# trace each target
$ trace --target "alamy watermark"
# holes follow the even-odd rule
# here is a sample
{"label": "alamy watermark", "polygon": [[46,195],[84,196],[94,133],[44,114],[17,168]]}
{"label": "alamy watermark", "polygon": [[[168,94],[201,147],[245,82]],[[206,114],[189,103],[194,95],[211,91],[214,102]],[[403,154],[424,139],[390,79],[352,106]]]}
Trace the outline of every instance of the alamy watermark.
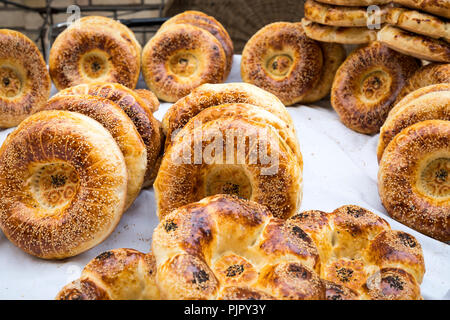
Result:
{"label": "alamy watermark", "polygon": [[279,140],[274,137],[271,127],[259,127],[255,130],[249,129],[244,127],[240,128],[226,128],[222,130],[220,126],[205,128],[200,120],[194,120],[192,129],[185,132],[179,130],[172,133],[172,141],[183,139],[183,143],[175,143],[171,155],[172,162],[178,165],[185,164],[191,164],[198,165],[205,164],[209,165],[214,164],[228,164],[257,165],[261,166],[260,175],[273,175],[277,173],[279,168],[280,154],[280,149]]}
{"label": "alamy watermark", "polygon": [[381,29],[381,19],[384,12],[379,6],[375,5],[371,5],[367,7],[367,27],[372,30],[377,29],[377,30]]}

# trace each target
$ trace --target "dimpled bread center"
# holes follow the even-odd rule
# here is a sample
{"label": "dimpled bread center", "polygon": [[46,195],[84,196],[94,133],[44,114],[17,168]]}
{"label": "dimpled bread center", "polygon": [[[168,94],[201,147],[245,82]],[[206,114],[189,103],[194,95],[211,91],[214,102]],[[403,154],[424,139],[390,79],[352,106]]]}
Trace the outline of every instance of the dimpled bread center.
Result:
{"label": "dimpled bread center", "polygon": [[226,285],[249,285],[257,279],[258,273],[253,265],[249,261],[242,257],[233,253],[227,253],[219,258],[214,264],[213,269],[216,276],[220,282]]}
{"label": "dimpled bread center", "polygon": [[390,93],[391,80],[390,76],[383,71],[379,70],[378,71],[374,71],[370,73],[362,79],[361,90],[361,95],[363,99],[369,102],[374,102],[378,101],[382,99]]}
{"label": "dimpled bread center", "polygon": [[209,196],[217,194],[225,194],[234,195],[246,199],[250,199],[252,194],[252,189],[250,181],[247,175],[241,167],[230,165],[216,165],[213,169],[208,172],[206,180],[206,196]]}
{"label": "dimpled bread center", "polygon": [[109,68],[108,65],[108,57],[100,52],[91,52],[86,54],[81,61],[82,67],[84,73],[88,78],[95,79],[99,78],[103,76],[107,73]]}
{"label": "dimpled bread center", "polygon": [[435,159],[428,163],[422,172],[419,181],[419,190],[432,197],[441,199],[450,198],[450,158],[439,158]]}
{"label": "dimpled bread center", "polygon": [[60,208],[70,203],[70,202],[78,190],[79,182],[79,178],[74,168],[70,165],[63,163],[54,163],[37,167],[31,179],[31,193],[38,204],[44,209],[49,209],[51,210]]}
{"label": "dimpled bread center", "polygon": [[293,61],[291,57],[285,54],[280,54],[274,56],[269,59],[266,68],[270,74],[271,74],[278,77],[282,77],[287,75],[291,69],[293,62]]}
{"label": "dimpled bread center", "polygon": [[198,63],[197,58],[193,55],[184,51],[183,53],[178,53],[171,57],[169,61],[169,68],[171,72],[179,76],[188,77],[194,74],[197,69]]}
{"label": "dimpled bread center", "polygon": [[22,83],[20,78],[18,74],[8,67],[0,67],[0,96],[10,98],[17,96],[20,92],[22,87]]}

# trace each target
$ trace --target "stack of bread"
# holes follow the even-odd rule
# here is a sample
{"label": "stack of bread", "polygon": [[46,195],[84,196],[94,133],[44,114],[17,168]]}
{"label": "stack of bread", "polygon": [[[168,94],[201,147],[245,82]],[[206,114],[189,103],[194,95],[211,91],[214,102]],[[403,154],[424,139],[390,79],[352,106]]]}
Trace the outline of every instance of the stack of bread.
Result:
{"label": "stack of bread", "polygon": [[143,185],[151,185],[156,175],[163,145],[163,135],[158,121],[154,119],[152,112],[158,108],[159,102],[150,92],[140,91],[136,92],[117,83],[92,83],[88,85],[83,84],[61,91],[22,122],[7,138],[0,150],[0,189],[3,195],[0,199],[0,226],[5,235],[16,245],[30,254],[47,259],[64,258],[76,255],[100,243],[113,231],[123,213],[132,203],[139,193]]}
{"label": "stack of bread", "polygon": [[384,23],[386,11],[388,7],[389,0],[306,0],[304,10],[305,16],[302,20],[302,24],[308,37],[319,41],[340,43],[347,44],[361,44],[370,42],[377,39],[377,27]]}
{"label": "stack of bread", "polygon": [[151,90],[163,101],[174,102],[183,97],[195,88],[204,83],[219,83],[225,81],[231,69],[233,56],[233,44],[225,28],[214,18],[198,11],[186,11],[167,20],[145,46],[142,55],[142,68],[145,81]]}
{"label": "stack of bread", "polygon": [[445,0],[394,0],[394,3],[405,7],[398,6],[389,8],[386,18],[387,25],[382,28],[377,35],[379,40],[391,48],[398,51],[424,60],[440,62],[450,62],[450,23],[448,19],[450,18],[450,2]]}
{"label": "stack of bread", "polygon": [[420,288],[425,269],[421,246],[414,237],[404,232],[391,230],[387,222],[366,209],[356,206],[343,206],[330,213],[314,210],[300,213],[286,220],[274,217],[267,208],[254,202],[227,195],[215,195],[176,209],[167,215],[154,230],[151,253],[146,254],[130,249],[120,249],[104,252],[89,263],[82,272],[81,278],[65,286],[57,295],[57,299],[67,300],[116,299],[284,299],[316,300],[321,299],[333,300],[374,299],[421,299]]}
{"label": "stack of bread", "polygon": [[300,23],[277,22],[265,26],[249,39],[244,48],[241,61],[241,75],[244,82],[253,84],[276,95],[285,105],[291,105],[297,103],[306,103],[318,101],[329,94],[335,73],[338,68],[345,58],[345,49],[341,44],[319,42],[307,37]]}
{"label": "stack of bread", "polygon": [[287,218],[299,208],[302,192],[302,157],[292,120],[285,107],[277,97],[253,85],[241,83],[228,83],[226,84],[205,84],[193,90],[190,94],[173,104],[163,118],[163,130],[167,137],[165,151],[158,174],[154,184],[155,195],[160,219],[176,208],[201,199],[207,196],[220,193],[233,194],[266,205],[275,216]]}
{"label": "stack of bread", "polygon": [[381,129],[378,147],[378,159],[380,163],[378,179],[379,191],[383,204],[390,215],[402,223],[427,235],[442,241],[450,241],[450,82],[423,87],[409,93],[395,105]]}

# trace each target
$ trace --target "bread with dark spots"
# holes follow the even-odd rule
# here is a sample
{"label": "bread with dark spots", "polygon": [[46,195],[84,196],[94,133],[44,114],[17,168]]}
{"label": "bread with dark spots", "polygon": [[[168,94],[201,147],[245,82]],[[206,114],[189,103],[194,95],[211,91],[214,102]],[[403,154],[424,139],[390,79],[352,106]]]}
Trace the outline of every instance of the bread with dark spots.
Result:
{"label": "bread with dark spots", "polygon": [[342,206],[330,213],[314,210],[302,212],[286,220],[275,218],[265,206],[230,195],[215,195],[176,209],[166,216],[159,224],[153,234],[152,252],[144,256],[151,261],[151,267],[134,268],[136,259],[144,255],[129,249],[107,251],[91,261],[86,267],[80,279],[68,285],[59,293],[58,298],[69,299],[193,299],[244,300],[302,300],[421,299],[420,286],[425,270],[422,248],[414,237],[404,232],[391,230],[386,221],[366,209],[353,205]]}
{"label": "bread with dark spots", "polygon": [[248,296],[263,298],[273,297],[277,299],[324,299],[325,289],[316,271],[318,267],[318,252],[313,242],[307,234],[293,231],[289,222],[273,217],[267,208],[256,203],[228,195],[216,195],[177,209],[166,216],[154,231],[152,247],[156,258],[157,274],[157,283],[161,291],[161,297],[167,299],[218,299]]}
{"label": "bread with dark spots", "polygon": [[89,262],[83,270],[80,278],[62,288],[56,297],[57,300],[156,300],[160,297],[158,289],[155,282],[156,273],[154,256],[150,253],[145,254],[135,250],[126,248],[121,248],[104,252]]}

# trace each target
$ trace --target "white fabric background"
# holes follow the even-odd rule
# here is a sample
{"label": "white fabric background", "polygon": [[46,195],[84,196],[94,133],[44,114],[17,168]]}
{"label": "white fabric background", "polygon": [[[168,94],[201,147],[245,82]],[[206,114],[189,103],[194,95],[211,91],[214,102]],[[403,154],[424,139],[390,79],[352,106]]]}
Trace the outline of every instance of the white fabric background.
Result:
{"label": "white fabric background", "polygon": [[[376,148],[378,136],[369,136],[356,133],[347,128],[339,122],[338,117],[327,101],[323,101],[316,106],[297,106],[288,108],[296,128],[304,161],[304,190],[301,210],[317,209],[327,211],[331,211],[342,205],[349,204],[359,205],[373,211],[387,220],[393,229],[403,230],[412,234],[420,241],[424,252],[426,267],[426,273],[421,288],[424,299],[450,299],[450,245],[432,239],[406,227],[390,218],[380,202],[376,181],[378,166],[376,158]],[[60,261],[47,261],[30,256],[11,244],[0,231],[0,299],[53,299],[62,286],[78,277],[87,262],[105,250],[124,247],[133,248],[147,253],[151,245],[152,232],[158,222],[155,211],[154,192],[150,190],[143,190],[129,210],[125,212],[115,231],[100,245],[78,256]],[[233,68],[227,82],[241,82],[239,71],[240,56],[235,56]],[[164,102],[155,116],[160,120],[170,104]],[[12,129],[0,131],[0,144],[5,138]],[[146,87],[141,80],[139,87]]]}

